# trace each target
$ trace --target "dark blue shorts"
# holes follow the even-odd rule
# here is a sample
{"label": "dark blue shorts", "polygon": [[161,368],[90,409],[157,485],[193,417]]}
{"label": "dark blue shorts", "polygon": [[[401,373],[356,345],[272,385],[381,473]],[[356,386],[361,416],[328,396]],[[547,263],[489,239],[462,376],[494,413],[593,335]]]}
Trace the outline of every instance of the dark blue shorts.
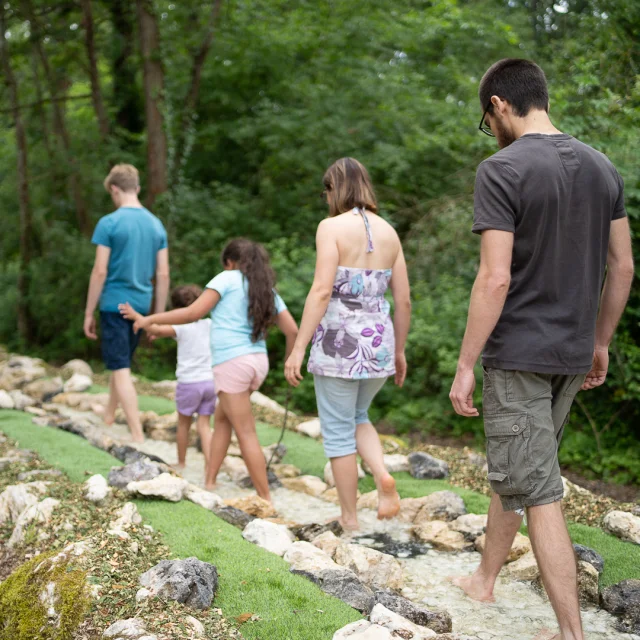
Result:
{"label": "dark blue shorts", "polygon": [[113,371],[130,368],[132,357],[138,345],[140,334],[133,334],[133,322],[125,319],[117,312],[104,312],[100,311],[100,320],[101,344],[104,364],[107,369]]}

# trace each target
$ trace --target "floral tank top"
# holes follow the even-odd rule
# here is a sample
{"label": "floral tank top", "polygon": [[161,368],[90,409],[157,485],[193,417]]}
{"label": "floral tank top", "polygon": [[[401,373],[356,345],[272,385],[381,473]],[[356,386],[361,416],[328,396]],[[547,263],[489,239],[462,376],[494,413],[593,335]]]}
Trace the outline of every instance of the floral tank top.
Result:
{"label": "floral tank top", "polygon": [[[392,269],[376,270],[338,266],[330,302],[324,316],[313,337],[307,369],[311,374],[350,379],[381,378],[395,374],[395,342],[393,325],[390,314],[390,304],[385,298],[392,274]],[[352,209],[355,215],[361,215],[365,223],[368,244],[367,253],[373,252],[373,244],[368,219],[363,209]]]}

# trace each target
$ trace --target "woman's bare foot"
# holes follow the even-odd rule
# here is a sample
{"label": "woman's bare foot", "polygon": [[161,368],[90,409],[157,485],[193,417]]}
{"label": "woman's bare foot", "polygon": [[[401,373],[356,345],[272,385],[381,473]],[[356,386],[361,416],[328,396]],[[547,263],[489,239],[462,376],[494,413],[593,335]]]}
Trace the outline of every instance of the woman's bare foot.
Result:
{"label": "woman's bare foot", "polygon": [[[360,530],[359,524],[357,519],[353,520],[344,520],[342,517],[336,518],[346,533],[350,533],[355,532]],[[335,519],[330,520],[334,521]]]}
{"label": "woman's bare foot", "polygon": [[390,519],[396,516],[400,510],[400,498],[397,492],[395,479],[390,474],[386,474],[381,480],[378,487],[378,519]]}
{"label": "woman's bare foot", "polygon": [[481,602],[493,603],[495,600],[492,591],[488,591],[486,587],[476,575],[474,574],[470,576],[456,577],[451,577],[450,580],[453,584],[463,590],[467,596],[474,600]]}

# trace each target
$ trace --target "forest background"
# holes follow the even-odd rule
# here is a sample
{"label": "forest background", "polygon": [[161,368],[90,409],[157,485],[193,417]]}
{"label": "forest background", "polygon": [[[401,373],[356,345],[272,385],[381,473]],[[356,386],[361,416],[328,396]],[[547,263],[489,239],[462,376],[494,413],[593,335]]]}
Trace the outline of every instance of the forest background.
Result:
{"label": "forest background", "polygon": [[[368,167],[377,189],[382,212],[403,238],[412,283],[413,323],[408,345],[409,379],[401,392],[389,383],[380,395],[373,415],[384,431],[421,437],[445,437],[463,443],[482,440],[482,420],[464,420],[454,415],[448,397],[466,317],[469,293],[478,266],[479,240],[470,233],[475,167],[496,150],[495,141],[478,131],[481,110],[477,97],[478,80],[491,63],[506,56],[534,58],[546,71],[551,91],[551,114],[556,126],[607,154],[623,176],[637,257],[640,227],[640,4],[634,0],[220,0],[203,3],[153,0],[9,0],[0,5],[0,47],[3,81],[0,87],[0,343],[59,363],[78,356],[99,362],[98,346],[83,338],[82,325],[85,297],[94,251],[89,238],[98,218],[114,209],[101,183],[113,162],[131,162],[142,170],[144,202],[164,221],[169,233],[172,284],[206,283],[221,269],[219,254],[227,239],[243,235],[267,244],[277,271],[279,290],[298,320],[313,276],[315,228],[327,211],[320,197],[324,169],[339,156],[354,155]],[[640,485],[640,285],[638,279],[613,347],[610,377],[602,389],[579,395],[561,451],[561,463],[590,476]],[[173,374],[175,344],[160,341],[139,350],[134,369],[154,380]],[[285,397],[282,338],[270,336],[271,373],[265,391],[282,402]],[[312,380],[309,375],[293,397],[294,410],[315,412]]]}

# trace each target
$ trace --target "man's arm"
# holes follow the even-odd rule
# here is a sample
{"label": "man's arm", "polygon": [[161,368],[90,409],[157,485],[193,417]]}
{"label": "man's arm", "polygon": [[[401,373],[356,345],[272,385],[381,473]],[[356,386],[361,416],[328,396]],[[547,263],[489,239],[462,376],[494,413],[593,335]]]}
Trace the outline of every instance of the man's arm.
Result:
{"label": "man's arm", "polygon": [[605,382],[608,370],[609,358],[608,350],[628,299],[634,275],[634,266],[628,217],[612,221],[611,227],[607,261],[607,274],[600,302],[600,309],[596,325],[595,348],[593,365],[591,370],[588,374],[582,389],[587,390],[600,386]]}
{"label": "man's arm", "polygon": [[104,286],[108,271],[108,267],[111,250],[109,246],[97,245],[94,265],[91,274],[85,312],[84,327],[84,332],[87,338],[93,340],[97,340],[96,325],[94,314]]}
{"label": "man's arm", "polygon": [[449,396],[457,414],[467,417],[479,416],[479,412],[473,405],[473,394],[476,385],[474,367],[486,343],[501,315],[510,285],[514,234],[506,231],[489,230],[482,232],[480,268],[472,290],[467,326],[462,346],[455,379]]}
{"label": "man's arm", "polygon": [[168,248],[165,248],[158,251],[156,259],[156,271],[155,278],[156,284],[154,313],[160,313],[165,311],[168,295],[170,279]]}

